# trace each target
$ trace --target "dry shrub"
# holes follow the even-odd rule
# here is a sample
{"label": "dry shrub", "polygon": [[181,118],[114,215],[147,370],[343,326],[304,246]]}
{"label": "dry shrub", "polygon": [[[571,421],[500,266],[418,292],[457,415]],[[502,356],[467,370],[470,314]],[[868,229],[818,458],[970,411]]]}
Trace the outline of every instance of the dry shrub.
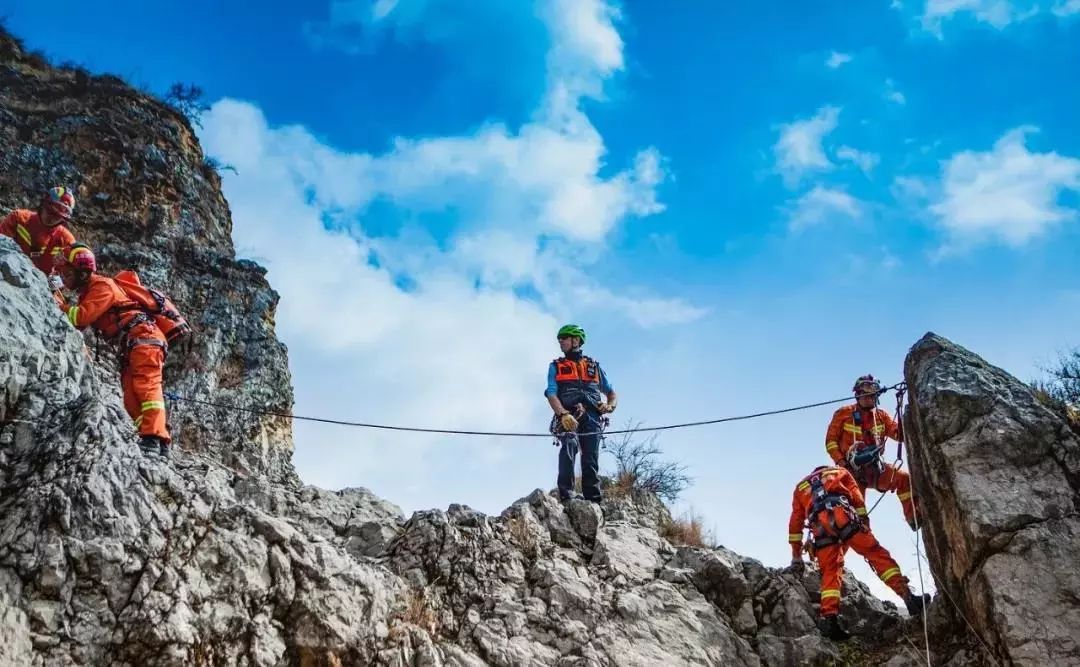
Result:
{"label": "dry shrub", "polygon": [[615,500],[629,498],[634,491],[636,478],[632,473],[625,471],[617,471],[614,479],[610,479],[605,491],[607,497]]}
{"label": "dry shrub", "polygon": [[1031,387],[1037,399],[1068,422],[1073,431],[1080,435],[1080,348],[1061,355],[1053,366],[1043,369],[1045,377],[1031,383]]}
{"label": "dry shrub", "polygon": [[436,635],[440,628],[439,618],[431,602],[426,588],[410,588],[406,595],[404,610],[397,613],[394,618],[399,623],[392,623],[390,630],[391,640],[397,640],[407,635],[407,631],[401,624],[411,625],[422,629],[432,636]]}
{"label": "dry shrub", "polygon": [[705,529],[702,518],[696,514],[691,512],[681,517],[672,519],[659,527],[659,533],[663,538],[676,545],[682,545],[694,547],[709,547],[715,541],[710,533]]}
{"label": "dry shrub", "polygon": [[[674,462],[664,460],[662,451],[657,443],[657,435],[653,433],[646,436],[636,432],[628,432],[608,439],[607,450],[615,460],[616,468],[613,474],[609,476],[612,481],[608,484],[608,492],[615,497],[628,496],[637,491],[650,493],[668,502],[675,502],[683,491],[690,485],[692,480],[686,473],[686,467]],[[630,423],[625,430],[632,431],[641,423]]]}
{"label": "dry shrub", "polygon": [[526,520],[517,517],[513,517],[508,520],[508,527],[511,537],[511,541],[519,546],[524,554],[529,558],[535,558],[540,554],[539,540],[538,536]]}

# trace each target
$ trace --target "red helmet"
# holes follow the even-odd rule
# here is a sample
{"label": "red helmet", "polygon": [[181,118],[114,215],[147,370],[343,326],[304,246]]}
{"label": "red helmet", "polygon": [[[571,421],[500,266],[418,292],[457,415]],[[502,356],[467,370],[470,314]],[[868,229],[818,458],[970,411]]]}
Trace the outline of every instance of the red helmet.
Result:
{"label": "red helmet", "polygon": [[60,262],[61,266],[67,265],[77,269],[85,269],[95,273],[96,270],[96,259],[92,251],[86,244],[80,243],[73,243],[62,250],[60,257]]}
{"label": "red helmet", "polygon": [[864,391],[860,389],[870,384],[873,388],[872,391],[876,393],[881,392],[881,383],[873,375],[868,374],[859,377],[855,382],[853,386],[853,393],[857,394],[863,394],[870,393],[870,391]]}
{"label": "red helmet", "polygon": [[45,193],[42,200],[42,206],[54,215],[62,220],[70,220],[75,206],[75,198],[73,194],[69,189],[62,186],[58,186],[52,188]]}

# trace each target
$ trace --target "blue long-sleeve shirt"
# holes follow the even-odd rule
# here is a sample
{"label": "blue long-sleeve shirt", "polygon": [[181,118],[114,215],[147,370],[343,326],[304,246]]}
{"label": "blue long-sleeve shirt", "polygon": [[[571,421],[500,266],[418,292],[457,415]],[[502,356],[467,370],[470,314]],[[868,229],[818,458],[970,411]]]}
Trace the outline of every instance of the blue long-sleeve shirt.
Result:
{"label": "blue long-sleeve shirt", "polygon": [[[556,368],[554,360],[549,366],[547,378],[547,387],[545,391],[545,396],[551,397],[557,395]],[[605,395],[615,391],[602,368],[597,363],[597,370],[599,377],[599,381],[600,389]]]}

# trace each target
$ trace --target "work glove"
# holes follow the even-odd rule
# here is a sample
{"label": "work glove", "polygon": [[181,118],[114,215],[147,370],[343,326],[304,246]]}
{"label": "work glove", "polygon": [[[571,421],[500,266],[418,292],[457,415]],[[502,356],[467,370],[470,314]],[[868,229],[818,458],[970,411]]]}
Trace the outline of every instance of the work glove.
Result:
{"label": "work glove", "polygon": [[578,422],[569,412],[562,414],[559,418],[560,424],[564,431],[573,432],[577,430],[578,426]]}
{"label": "work glove", "polygon": [[48,279],[50,288],[54,292],[62,290],[64,287],[62,277],[56,274],[51,274]]}
{"label": "work glove", "polygon": [[804,561],[800,558],[796,558],[792,560],[792,561],[788,570],[790,572],[797,575],[802,575],[805,571],[805,565]]}
{"label": "work glove", "polygon": [[615,410],[615,404],[605,402],[600,404],[598,409],[601,414],[609,414]]}

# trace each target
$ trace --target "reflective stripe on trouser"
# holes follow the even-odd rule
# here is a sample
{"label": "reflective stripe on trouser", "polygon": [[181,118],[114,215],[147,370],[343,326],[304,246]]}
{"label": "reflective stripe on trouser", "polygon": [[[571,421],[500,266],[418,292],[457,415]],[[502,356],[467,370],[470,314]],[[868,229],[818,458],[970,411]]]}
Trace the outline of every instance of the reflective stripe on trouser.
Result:
{"label": "reflective stripe on trouser", "polygon": [[125,409],[135,422],[139,434],[156,436],[168,441],[172,441],[166,426],[166,415],[162,384],[162,376],[165,354],[163,348],[155,345],[136,345],[127,352],[127,359],[121,374]]}
{"label": "reflective stripe on trouser", "polygon": [[851,537],[841,545],[831,545],[818,550],[816,554],[821,572],[821,600],[819,612],[821,616],[838,615],[840,606],[840,594],[844,557],[844,551],[849,547],[865,558],[881,579],[887,585],[903,599],[907,597],[909,593],[906,579],[901,575],[898,565],[885,548],[881,546],[871,532],[862,530]]}
{"label": "reflective stripe on trouser", "polygon": [[875,489],[883,493],[892,491],[896,492],[902,506],[903,515],[908,522],[912,521],[916,511],[917,505],[911,489],[911,479],[909,473],[890,464],[886,464],[880,474]]}
{"label": "reflective stripe on trouser", "polygon": [[[600,421],[589,413],[579,420],[578,438],[562,438],[559,453],[558,473],[557,484],[560,497],[567,498],[573,494],[575,475],[575,459],[580,450],[582,477],[582,495],[587,499],[600,500],[602,496],[599,478],[599,452],[600,436],[594,433],[600,429]],[[590,435],[580,435],[580,433],[593,433]]]}

